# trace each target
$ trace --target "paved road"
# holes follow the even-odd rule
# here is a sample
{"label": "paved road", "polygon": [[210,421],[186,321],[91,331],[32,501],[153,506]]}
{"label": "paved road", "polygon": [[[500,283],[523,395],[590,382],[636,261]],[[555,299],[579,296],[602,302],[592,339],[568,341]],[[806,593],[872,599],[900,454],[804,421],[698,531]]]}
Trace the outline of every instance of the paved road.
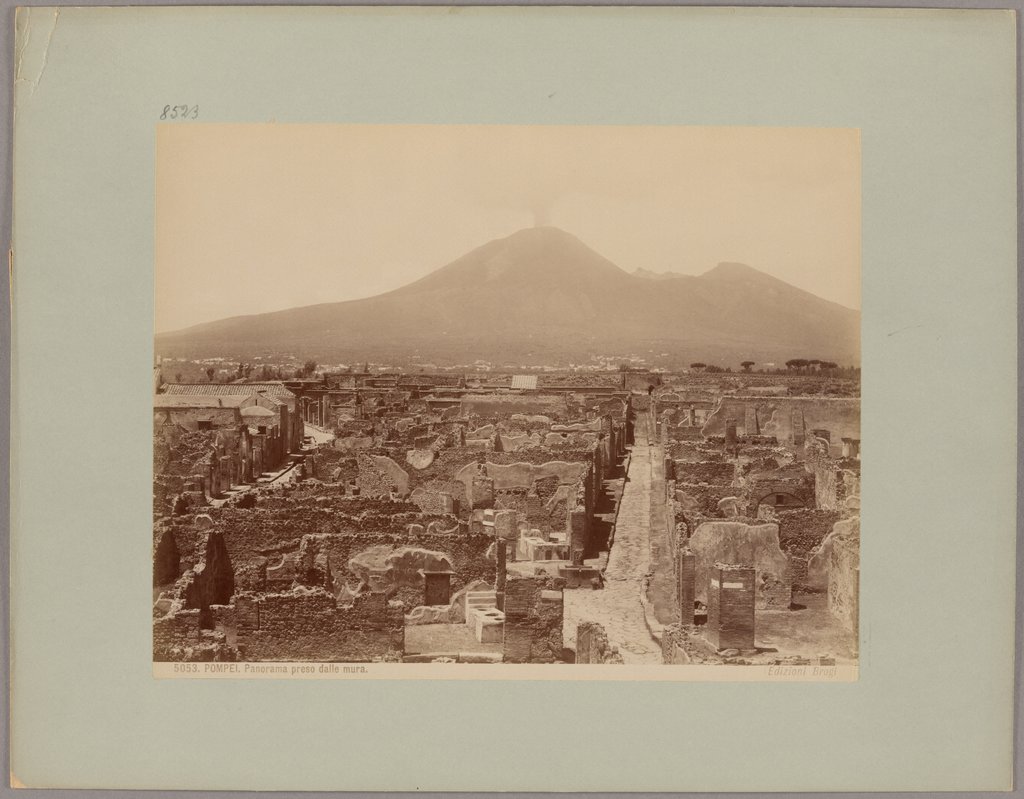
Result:
{"label": "paved road", "polygon": [[328,443],[336,439],[334,434],[309,423],[304,423],[304,436],[312,437],[317,445]]}
{"label": "paved road", "polygon": [[613,541],[605,574],[605,587],[601,590],[576,589],[565,592],[565,637],[574,644],[576,625],[582,621],[593,621],[603,625],[610,642],[618,646],[625,664],[662,663],[660,647],[647,628],[640,599],[644,578],[650,570],[650,542],[652,455],[656,449],[648,445],[646,425],[637,424],[637,442],[633,447]]}

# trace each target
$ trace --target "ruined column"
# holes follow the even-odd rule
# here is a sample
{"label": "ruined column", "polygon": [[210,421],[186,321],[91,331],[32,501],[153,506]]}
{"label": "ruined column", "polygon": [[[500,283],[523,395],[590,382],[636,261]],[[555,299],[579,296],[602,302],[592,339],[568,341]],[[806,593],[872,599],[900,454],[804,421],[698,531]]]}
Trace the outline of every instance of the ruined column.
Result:
{"label": "ruined column", "polygon": [[696,568],[696,556],[687,546],[680,550],[678,557],[678,592],[680,608],[681,625],[694,625]]}
{"label": "ruined column", "polygon": [[753,566],[742,566],[717,563],[710,571],[710,583],[708,589],[708,616],[705,633],[705,639],[718,650],[734,649],[741,651],[754,649],[755,605],[755,570]]}

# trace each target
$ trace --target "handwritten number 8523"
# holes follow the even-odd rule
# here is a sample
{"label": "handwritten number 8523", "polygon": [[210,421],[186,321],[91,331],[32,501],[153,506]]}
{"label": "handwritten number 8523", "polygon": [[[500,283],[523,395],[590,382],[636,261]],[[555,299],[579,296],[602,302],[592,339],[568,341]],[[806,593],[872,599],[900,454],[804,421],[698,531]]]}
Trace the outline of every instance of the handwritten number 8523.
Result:
{"label": "handwritten number 8523", "polygon": [[193,106],[183,105],[165,105],[159,119],[162,120],[188,119],[198,119],[199,109],[198,105]]}

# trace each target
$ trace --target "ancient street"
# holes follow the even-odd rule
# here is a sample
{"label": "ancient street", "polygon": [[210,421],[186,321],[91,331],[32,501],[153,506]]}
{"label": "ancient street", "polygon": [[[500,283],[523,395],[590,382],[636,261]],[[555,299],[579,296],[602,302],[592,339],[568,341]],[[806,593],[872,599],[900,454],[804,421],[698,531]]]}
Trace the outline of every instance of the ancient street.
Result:
{"label": "ancient street", "polygon": [[637,423],[637,443],[633,446],[613,540],[605,573],[605,589],[598,591],[573,591],[565,593],[565,634],[567,641],[575,635],[576,625],[582,621],[593,621],[603,625],[612,645],[617,646],[626,664],[662,663],[660,644],[652,637],[646,622],[641,596],[650,567],[652,453],[661,449],[649,445],[646,426],[649,416],[645,414],[640,417],[645,424]]}

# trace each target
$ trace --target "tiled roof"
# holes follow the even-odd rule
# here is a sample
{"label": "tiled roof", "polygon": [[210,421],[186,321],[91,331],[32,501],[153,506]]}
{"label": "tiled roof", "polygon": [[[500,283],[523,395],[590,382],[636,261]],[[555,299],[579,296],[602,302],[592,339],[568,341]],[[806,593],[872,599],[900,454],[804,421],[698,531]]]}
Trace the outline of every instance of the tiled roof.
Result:
{"label": "tiled roof", "polygon": [[261,392],[260,397],[263,400],[277,407],[287,406],[287,403],[283,399],[274,396],[269,393]]}
{"label": "tiled roof", "polygon": [[511,383],[511,389],[537,389],[538,385],[538,375],[513,375]]}
{"label": "tiled roof", "polygon": [[191,384],[183,383],[175,383],[165,384],[165,394],[184,395],[230,395],[264,393],[269,396],[285,399],[292,399],[296,396],[280,382],[261,382],[257,383],[234,383],[228,384],[206,383]]}

